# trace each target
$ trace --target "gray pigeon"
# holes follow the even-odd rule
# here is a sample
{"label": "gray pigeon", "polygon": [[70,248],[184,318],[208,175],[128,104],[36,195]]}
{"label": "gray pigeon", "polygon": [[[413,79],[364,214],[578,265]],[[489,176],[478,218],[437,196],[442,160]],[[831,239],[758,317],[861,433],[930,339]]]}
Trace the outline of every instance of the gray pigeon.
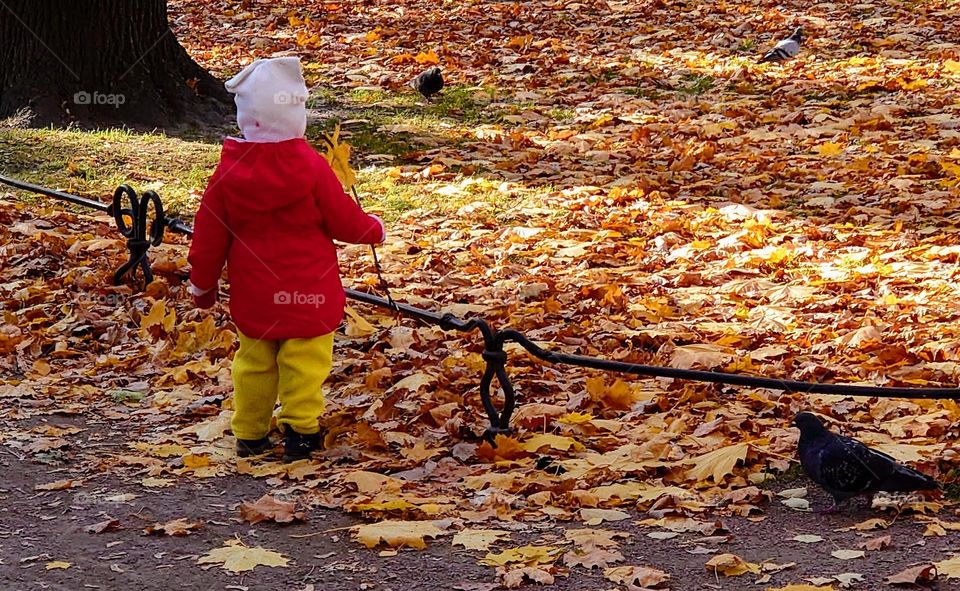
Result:
{"label": "gray pigeon", "polygon": [[773,48],[760,58],[759,63],[772,62],[780,62],[796,56],[799,52],[801,47],[803,34],[801,28],[797,27],[791,36],[778,42]]}
{"label": "gray pigeon", "polygon": [[794,424],[800,431],[798,453],[802,467],[808,476],[833,496],[835,502],[830,511],[836,510],[847,499],[860,495],[867,496],[870,500],[877,491],[904,492],[922,490],[934,490],[940,488],[934,479],[911,468],[901,465],[892,457],[872,449],[857,440],[832,433],[826,429],[817,416],[808,412],[801,412],[794,418]]}
{"label": "gray pigeon", "polygon": [[433,67],[416,76],[410,83],[410,86],[419,92],[429,101],[432,95],[439,93],[444,86],[444,82],[440,67]]}

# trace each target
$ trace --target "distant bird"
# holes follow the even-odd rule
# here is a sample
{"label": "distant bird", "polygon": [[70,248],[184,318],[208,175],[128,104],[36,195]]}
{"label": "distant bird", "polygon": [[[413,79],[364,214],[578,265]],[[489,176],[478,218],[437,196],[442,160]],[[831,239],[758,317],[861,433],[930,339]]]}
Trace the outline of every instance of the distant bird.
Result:
{"label": "distant bird", "polygon": [[791,36],[778,42],[773,48],[760,58],[759,63],[772,62],[780,62],[796,56],[799,53],[803,39],[802,29],[798,26]]}
{"label": "distant bird", "polygon": [[431,100],[431,96],[440,92],[444,85],[443,76],[439,67],[433,67],[416,76],[410,83],[411,87],[423,95],[428,101]]}
{"label": "distant bird", "polygon": [[939,489],[938,483],[934,479],[911,468],[901,465],[892,457],[872,449],[857,440],[831,433],[813,413],[802,412],[795,416],[794,425],[800,429],[798,452],[801,464],[807,475],[834,497],[834,504],[828,511],[837,510],[841,503],[855,496],[866,496],[872,501],[873,494],[879,491],[902,492]]}

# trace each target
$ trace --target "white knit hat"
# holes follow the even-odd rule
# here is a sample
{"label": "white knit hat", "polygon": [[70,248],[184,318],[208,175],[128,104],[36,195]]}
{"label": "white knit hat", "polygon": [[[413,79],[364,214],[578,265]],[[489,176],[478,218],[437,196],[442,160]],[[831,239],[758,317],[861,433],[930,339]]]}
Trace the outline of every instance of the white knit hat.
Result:
{"label": "white knit hat", "polygon": [[306,129],[306,102],[308,94],[298,57],[281,57],[254,61],[225,84],[226,89],[234,94],[237,107],[237,122],[247,142],[277,142],[303,137]]}

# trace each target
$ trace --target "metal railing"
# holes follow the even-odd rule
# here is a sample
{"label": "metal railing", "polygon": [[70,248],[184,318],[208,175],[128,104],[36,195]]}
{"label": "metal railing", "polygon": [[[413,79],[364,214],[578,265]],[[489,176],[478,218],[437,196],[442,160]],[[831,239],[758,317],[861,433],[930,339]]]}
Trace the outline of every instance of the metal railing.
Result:
{"label": "metal railing", "polygon": [[[385,309],[444,329],[468,333],[476,330],[480,332],[484,345],[482,356],[486,364],[479,386],[481,401],[490,422],[484,437],[493,442],[496,435],[510,432],[510,421],[517,404],[516,394],[506,369],[508,356],[504,349],[506,343],[516,343],[535,358],[550,364],[563,364],[599,370],[651,377],[667,378],[811,394],[824,394],[869,397],[891,397],[921,399],[960,399],[960,387],[889,387],[810,382],[700,370],[693,370],[632,363],[553,351],[537,345],[522,333],[513,329],[496,329],[479,316],[464,319],[449,313],[439,313],[395,301],[389,297],[382,297],[348,288],[344,290],[350,299]],[[120,284],[126,275],[134,276],[139,268],[146,282],[152,281],[148,248],[161,244],[166,230],[192,237],[193,229],[177,217],[166,215],[160,197],[151,190],[140,196],[129,185],[121,185],[115,192],[110,205],[6,177],[0,175],[0,183],[37,194],[44,195],[109,214],[113,217],[121,234],[127,239],[129,259],[114,275],[114,282]],[[503,392],[503,402],[498,408],[490,391],[495,376]],[[155,215],[147,219],[151,206]]]}

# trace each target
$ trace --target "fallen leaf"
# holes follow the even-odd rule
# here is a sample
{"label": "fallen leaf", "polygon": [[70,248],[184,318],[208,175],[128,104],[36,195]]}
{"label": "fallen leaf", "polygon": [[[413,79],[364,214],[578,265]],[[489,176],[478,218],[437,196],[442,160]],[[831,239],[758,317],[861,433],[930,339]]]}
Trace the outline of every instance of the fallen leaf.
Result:
{"label": "fallen leaf", "polygon": [[580,516],[586,525],[598,525],[605,521],[610,522],[614,522],[627,519],[631,516],[623,511],[611,509],[585,508],[580,510]]}
{"label": "fallen leaf", "polygon": [[188,535],[202,526],[202,522],[196,521],[191,521],[185,518],[180,518],[164,523],[156,523],[145,528],[143,534],[152,535],[164,535],[176,537],[180,537]]}
{"label": "fallen leaf", "polygon": [[37,485],[33,488],[38,491],[43,491],[64,490],[79,487],[83,485],[83,480],[79,479],[64,479],[40,485]]}
{"label": "fallen leaf", "polygon": [[686,478],[697,481],[704,481],[708,478],[712,478],[714,483],[718,484],[722,483],[725,477],[732,473],[733,469],[738,462],[745,460],[750,449],[748,443],[739,443],[726,446],[684,462],[685,463],[693,463],[694,467],[689,469],[685,474]]}
{"label": "fallen leaf", "polygon": [[288,523],[305,520],[305,514],[301,511],[296,511],[296,501],[282,501],[266,493],[254,503],[244,501],[239,508],[241,519],[251,524],[255,524],[267,521],[273,521],[279,523]]}
{"label": "fallen leaf", "polygon": [[502,586],[506,588],[516,588],[522,586],[525,579],[529,579],[530,581],[544,585],[552,585],[555,581],[554,576],[548,571],[542,568],[536,567],[522,567],[512,569],[504,573]]}
{"label": "fallen leaf", "polygon": [[607,568],[610,564],[623,561],[624,557],[619,551],[595,547],[586,549],[580,548],[567,552],[564,556],[564,563],[569,566],[583,566],[589,570],[595,568]]}
{"label": "fallen leaf", "polygon": [[380,522],[355,526],[353,530],[355,539],[368,548],[374,548],[382,542],[392,547],[409,547],[419,549],[426,549],[425,538],[434,538],[444,534],[443,530],[439,529],[432,521],[407,521],[387,520]]}
{"label": "fallen leaf", "polygon": [[541,546],[527,545],[521,547],[511,548],[499,553],[488,553],[484,558],[479,561],[480,564],[490,566],[504,566],[510,564],[523,564],[529,566],[533,566],[550,563],[556,560],[562,550],[558,548],[550,546]]}
{"label": "fallen leaf", "polygon": [[858,545],[860,547],[870,551],[874,551],[882,549],[890,545],[892,541],[892,537],[889,535],[881,536],[870,538]]}
{"label": "fallen leaf", "polygon": [[782,504],[794,510],[799,511],[810,511],[810,504],[808,500],[804,498],[792,497],[793,498],[788,498],[781,501]]}
{"label": "fallen leaf", "polygon": [[45,570],[56,570],[58,569],[63,570],[70,568],[72,565],[72,563],[63,561],[52,561],[45,564]]}
{"label": "fallen leaf", "polygon": [[949,579],[960,578],[960,555],[948,559],[934,563],[938,574],[946,577]]}
{"label": "fallen leaf", "polygon": [[452,545],[459,545],[469,550],[479,550],[486,551],[494,543],[501,541],[508,540],[510,535],[508,531],[496,529],[489,529],[485,530],[468,528],[461,531],[454,535]]}
{"label": "fallen leaf", "polygon": [[119,530],[121,524],[119,520],[110,518],[105,520],[85,527],[84,529],[87,533],[98,534],[106,532]]}
{"label": "fallen leaf", "polygon": [[831,556],[840,560],[849,560],[853,559],[862,558],[865,556],[865,552],[861,550],[843,549],[839,549],[831,552]]}
{"label": "fallen leaf", "polygon": [[198,564],[220,565],[223,569],[235,574],[252,570],[259,566],[276,567],[287,567],[289,559],[277,552],[259,547],[248,547],[239,540],[226,540],[223,546],[212,550],[197,559]]}
{"label": "fallen leaf", "polygon": [[928,583],[932,583],[937,577],[938,570],[936,566],[928,563],[910,567],[886,577],[885,582],[892,585],[922,586]]}
{"label": "fallen leaf", "polygon": [[656,588],[670,579],[670,575],[663,571],[655,568],[643,566],[620,566],[605,569],[604,574],[605,578],[615,583],[642,588]]}
{"label": "fallen leaf", "polygon": [[835,156],[840,154],[843,152],[844,148],[843,144],[834,142],[824,142],[816,147],[816,152],[822,156]]}
{"label": "fallen leaf", "polygon": [[748,562],[736,555],[730,553],[726,553],[713,557],[706,563],[705,567],[709,570],[720,573],[726,576],[739,576],[748,573],[758,574],[761,570],[760,565]]}
{"label": "fallen leaf", "polygon": [[568,451],[571,449],[578,451],[584,450],[584,446],[571,437],[567,437],[550,434],[538,434],[523,442],[522,446],[524,450],[534,453],[545,447],[560,451]]}

